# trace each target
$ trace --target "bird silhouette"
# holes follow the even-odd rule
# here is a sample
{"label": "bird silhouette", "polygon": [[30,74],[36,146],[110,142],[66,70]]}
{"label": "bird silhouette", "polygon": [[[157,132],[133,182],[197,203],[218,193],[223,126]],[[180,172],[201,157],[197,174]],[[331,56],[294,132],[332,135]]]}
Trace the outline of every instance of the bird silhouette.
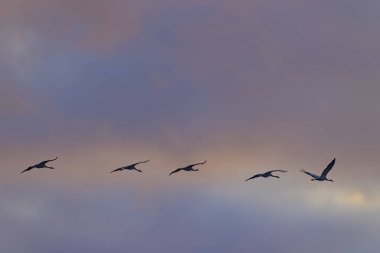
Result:
{"label": "bird silhouette", "polygon": [[111,173],[118,171],[129,170],[135,170],[139,172],[143,172],[135,167],[136,165],[149,162],[150,161],[148,158],[148,160],[136,163],[126,166],[119,168],[116,169],[110,172]]}
{"label": "bird silhouette", "polygon": [[35,168],[39,169],[44,168],[55,169],[54,167],[50,167],[46,165],[49,162],[54,161],[58,159],[58,157],[57,157],[54,159],[43,161],[39,163],[29,167],[21,172],[22,173],[27,172],[25,171],[29,171]]}
{"label": "bird silhouette", "polygon": [[199,171],[199,169],[194,169],[193,167],[198,165],[202,165],[206,163],[208,161],[203,161],[205,162],[192,164],[182,168],[179,168],[173,171],[169,174],[169,176],[182,170],[185,171]]}
{"label": "bird silhouette", "polygon": [[302,170],[300,171],[312,177],[311,181],[326,181],[335,182],[331,179],[327,179],[326,177],[327,175],[334,166],[335,164],[336,159],[334,158],[327,166],[323,171],[321,175],[319,176],[312,173],[308,172],[304,170]]}
{"label": "bird silhouette", "polygon": [[288,172],[284,170],[272,170],[264,173],[258,174],[257,174],[245,180],[246,181],[248,181],[255,178],[262,177],[266,178],[271,177],[279,178],[281,177],[271,174],[274,172]]}

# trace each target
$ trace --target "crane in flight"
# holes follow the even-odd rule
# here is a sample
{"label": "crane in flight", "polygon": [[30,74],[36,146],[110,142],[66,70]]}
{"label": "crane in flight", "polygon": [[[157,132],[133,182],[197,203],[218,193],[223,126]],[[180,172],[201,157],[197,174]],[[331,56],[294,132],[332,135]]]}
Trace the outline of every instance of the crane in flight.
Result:
{"label": "crane in flight", "polygon": [[139,172],[143,172],[142,171],[136,168],[136,165],[149,162],[150,161],[148,158],[148,160],[136,163],[122,167],[116,169],[110,172],[111,173],[118,171],[129,170],[135,170]]}
{"label": "crane in flight", "polygon": [[331,170],[334,167],[336,159],[334,158],[327,166],[323,171],[321,175],[319,176],[312,173],[308,172],[304,170],[302,170],[300,171],[312,177],[311,181],[326,181],[335,182],[331,179],[327,179],[326,177],[327,175]]}
{"label": "crane in flight", "polygon": [[262,177],[266,178],[271,177],[279,178],[281,177],[271,174],[274,172],[288,172],[284,170],[272,170],[264,173],[258,174],[257,174],[245,180],[246,181],[248,181],[255,178]]}
{"label": "crane in flight", "polygon": [[43,161],[39,163],[29,167],[21,172],[22,173],[29,171],[35,168],[39,169],[43,168],[54,169],[56,168],[47,166],[47,162],[48,163],[52,161],[54,161],[58,159],[58,157],[57,157],[54,159]]}
{"label": "crane in flight", "polygon": [[193,167],[198,165],[202,165],[206,163],[208,161],[203,161],[205,162],[192,164],[182,168],[179,168],[173,171],[169,174],[169,176],[173,174],[183,170],[184,171],[199,171],[199,169],[194,169]]}

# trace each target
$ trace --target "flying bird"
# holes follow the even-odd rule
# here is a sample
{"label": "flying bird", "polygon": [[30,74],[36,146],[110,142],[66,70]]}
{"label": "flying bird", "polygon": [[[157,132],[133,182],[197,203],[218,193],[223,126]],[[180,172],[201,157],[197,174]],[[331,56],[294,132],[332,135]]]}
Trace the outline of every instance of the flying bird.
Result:
{"label": "flying bird", "polygon": [[258,174],[257,174],[245,180],[246,181],[248,181],[255,178],[262,177],[266,178],[271,177],[279,178],[281,177],[271,174],[274,172],[288,172],[284,170],[272,170],[264,173]]}
{"label": "flying bird", "polygon": [[302,170],[300,171],[306,174],[307,174],[312,177],[311,181],[326,181],[335,182],[331,179],[327,179],[326,177],[327,175],[334,166],[335,165],[335,161],[336,159],[334,158],[323,171],[321,175],[319,176],[312,173],[308,172],[304,170]]}
{"label": "flying bird", "polygon": [[202,165],[206,163],[208,161],[203,161],[205,162],[192,164],[182,168],[179,168],[173,171],[169,174],[169,176],[182,170],[185,171],[199,171],[199,169],[194,169],[193,167],[198,165]]}
{"label": "flying bird", "polygon": [[53,161],[57,160],[59,158],[57,157],[54,159],[43,161],[39,163],[29,167],[20,173],[23,173],[27,171],[29,171],[35,168],[39,169],[44,168],[54,169],[56,168],[47,166],[47,163]]}
{"label": "flying bird", "polygon": [[143,172],[135,167],[136,165],[149,162],[150,161],[148,158],[148,160],[136,163],[126,166],[119,168],[116,169],[110,172],[111,173],[118,171],[129,170],[135,170],[139,172]]}

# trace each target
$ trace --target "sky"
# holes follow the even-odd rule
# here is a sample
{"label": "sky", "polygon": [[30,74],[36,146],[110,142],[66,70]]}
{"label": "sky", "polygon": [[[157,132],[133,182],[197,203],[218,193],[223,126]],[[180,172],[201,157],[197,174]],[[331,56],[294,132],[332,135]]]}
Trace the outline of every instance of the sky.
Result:
{"label": "sky", "polygon": [[[310,1],[288,0],[108,0],[0,0],[0,162],[0,251],[17,253],[80,252],[158,252],[227,252],[314,253],[318,252],[375,253],[380,248],[380,168],[380,84],[380,1],[322,0]],[[309,177],[298,171],[305,169],[319,174],[334,157],[337,163],[329,175],[335,182],[311,182]],[[290,171],[275,178],[243,182],[249,176],[272,169],[284,169]],[[21,175],[20,171],[36,163],[57,156],[58,160],[51,163],[56,169],[33,170]],[[147,159],[151,162],[139,165],[143,173],[132,171],[109,174],[112,169]],[[206,164],[199,167],[200,171],[167,175],[174,169],[205,160]]]}

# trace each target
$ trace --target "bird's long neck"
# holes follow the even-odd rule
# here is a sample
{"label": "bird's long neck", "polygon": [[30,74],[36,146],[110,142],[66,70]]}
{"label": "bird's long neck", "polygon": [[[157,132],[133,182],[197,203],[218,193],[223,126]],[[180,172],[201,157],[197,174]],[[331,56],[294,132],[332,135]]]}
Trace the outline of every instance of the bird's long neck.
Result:
{"label": "bird's long neck", "polygon": [[59,158],[57,156],[56,158],[44,161],[45,162],[41,162],[45,164],[56,160]]}
{"label": "bird's long neck", "polygon": [[133,166],[144,163],[146,163],[150,160],[147,160],[143,161],[136,163],[131,166]]}
{"label": "bird's long neck", "polygon": [[206,163],[206,161],[200,163],[196,163],[189,166],[192,167],[198,165],[202,165]]}

